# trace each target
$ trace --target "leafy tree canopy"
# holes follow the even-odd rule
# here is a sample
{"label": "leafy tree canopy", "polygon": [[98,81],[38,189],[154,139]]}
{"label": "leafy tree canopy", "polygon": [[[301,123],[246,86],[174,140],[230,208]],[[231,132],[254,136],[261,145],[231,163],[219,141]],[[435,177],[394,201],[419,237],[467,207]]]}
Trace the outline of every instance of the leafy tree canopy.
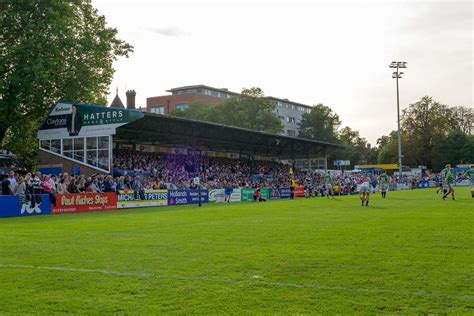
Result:
{"label": "leafy tree canopy", "polygon": [[60,99],[90,103],[105,104],[107,92],[114,72],[112,64],[119,56],[126,56],[133,51],[132,46],[117,38],[117,29],[107,27],[105,17],[100,16],[89,0],[63,1],[55,0],[47,1],[37,0],[19,1],[7,0],[0,3],[0,145],[13,150],[25,160],[33,161],[37,146],[35,139],[36,129],[53,103]]}
{"label": "leafy tree canopy", "polygon": [[316,140],[327,142],[335,142],[337,139],[337,135],[338,129],[341,124],[341,122],[338,115],[333,112],[331,108],[322,104],[318,104],[312,107],[310,113],[304,113],[299,127],[299,137]]}
{"label": "leafy tree canopy", "polygon": [[254,87],[247,89],[243,89],[241,94],[226,100],[221,104],[217,105],[212,105],[200,103],[194,103],[190,104],[189,108],[184,110],[176,110],[172,112],[172,115],[205,121],[245,128],[260,131],[275,133],[280,133],[283,128],[282,124],[278,117],[274,114],[275,106],[270,100],[264,97],[264,93],[260,88]]}

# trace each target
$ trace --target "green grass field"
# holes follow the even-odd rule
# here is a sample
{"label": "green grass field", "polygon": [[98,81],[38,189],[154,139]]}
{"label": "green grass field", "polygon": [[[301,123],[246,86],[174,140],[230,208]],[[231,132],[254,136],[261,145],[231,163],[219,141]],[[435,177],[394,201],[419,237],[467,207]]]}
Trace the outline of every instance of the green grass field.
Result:
{"label": "green grass field", "polygon": [[430,189],[389,193],[384,201],[379,194],[372,195],[370,207],[361,207],[357,196],[341,197],[331,201],[324,198],[273,201],[265,203],[210,204],[199,208],[195,206],[169,207],[20,218],[0,219],[0,314],[100,314],[113,313],[136,314],[167,313],[190,314],[253,314],[257,313],[296,314],[322,313],[326,314],[425,313],[474,314],[474,201],[466,188],[457,189],[457,201],[443,201]]}

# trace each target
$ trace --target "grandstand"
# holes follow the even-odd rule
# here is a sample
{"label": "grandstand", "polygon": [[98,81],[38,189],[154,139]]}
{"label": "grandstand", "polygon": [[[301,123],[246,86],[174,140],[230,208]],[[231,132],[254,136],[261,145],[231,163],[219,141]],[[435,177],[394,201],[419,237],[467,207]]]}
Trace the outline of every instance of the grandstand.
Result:
{"label": "grandstand", "polygon": [[136,111],[132,110],[111,108],[96,105],[59,102],[53,106],[48,116],[38,130],[38,137],[40,144],[38,154],[41,168],[52,173],[69,172],[74,169],[85,175],[99,173],[112,174],[113,150],[131,150],[152,153],[192,154],[193,157],[205,156],[224,157],[237,159],[286,161],[294,165],[296,160],[322,158],[327,169],[327,155],[332,151],[343,146],[334,144],[256,131],[217,124]]}

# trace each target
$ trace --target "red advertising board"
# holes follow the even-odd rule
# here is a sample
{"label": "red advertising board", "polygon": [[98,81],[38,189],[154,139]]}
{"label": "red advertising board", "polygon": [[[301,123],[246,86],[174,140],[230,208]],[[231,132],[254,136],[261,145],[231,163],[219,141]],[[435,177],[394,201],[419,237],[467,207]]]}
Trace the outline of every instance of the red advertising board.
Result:
{"label": "red advertising board", "polygon": [[81,212],[96,211],[116,209],[117,207],[117,197],[116,193],[82,193],[78,194],[58,194],[56,206],[52,206],[52,213],[60,213]]}
{"label": "red advertising board", "polygon": [[304,195],[304,187],[299,185],[295,187],[295,189],[294,196],[297,197],[303,197]]}

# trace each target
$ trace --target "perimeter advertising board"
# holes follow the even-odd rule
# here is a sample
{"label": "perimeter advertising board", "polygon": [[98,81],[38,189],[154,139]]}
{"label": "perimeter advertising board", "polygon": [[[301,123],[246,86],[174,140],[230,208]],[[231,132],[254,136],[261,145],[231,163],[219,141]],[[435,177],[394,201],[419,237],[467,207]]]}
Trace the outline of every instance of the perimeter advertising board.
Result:
{"label": "perimeter advertising board", "polygon": [[[253,194],[256,189],[254,188],[243,188],[242,191],[241,197],[241,201],[253,201]],[[270,197],[270,189],[268,188],[261,188],[261,195],[267,199],[271,198]]]}
{"label": "perimeter advertising board", "polygon": [[201,203],[209,203],[208,189],[194,190],[190,190],[182,189],[180,190],[168,190],[168,205],[196,204],[199,203],[199,192],[201,196]]}
{"label": "perimeter advertising board", "polygon": [[82,193],[78,194],[56,194],[56,206],[52,206],[52,213],[65,213],[84,212],[95,211],[112,210],[117,208],[117,197],[116,193]]}
{"label": "perimeter advertising board", "polygon": [[270,188],[270,199],[274,199],[289,198],[291,194],[291,191],[289,187],[285,187],[281,188]]}
{"label": "perimeter advertising board", "polygon": [[146,190],[141,192],[129,191],[119,191],[117,195],[117,208],[133,208],[138,207],[161,206],[168,205],[168,190]]}
{"label": "perimeter advertising board", "polygon": [[27,198],[25,196],[0,195],[0,217],[12,217],[23,216],[42,215],[51,213],[51,207],[50,200],[48,195],[35,195],[32,197]]}
{"label": "perimeter advertising board", "polygon": [[[209,192],[209,197],[208,201],[210,202],[223,203],[225,199],[225,190],[223,189],[210,189]],[[241,189],[239,188],[234,188],[230,196],[230,202],[241,202]]]}
{"label": "perimeter advertising board", "polygon": [[52,109],[45,120],[40,127],[37,134],[39,140],[43,140],[65,138],[79,136],[87,136],[110,135],[115,134],[116,128],[143,117],[143,113],[138,111],[112,108],[97,105],[87,104],[82,104],[58,102]]}

